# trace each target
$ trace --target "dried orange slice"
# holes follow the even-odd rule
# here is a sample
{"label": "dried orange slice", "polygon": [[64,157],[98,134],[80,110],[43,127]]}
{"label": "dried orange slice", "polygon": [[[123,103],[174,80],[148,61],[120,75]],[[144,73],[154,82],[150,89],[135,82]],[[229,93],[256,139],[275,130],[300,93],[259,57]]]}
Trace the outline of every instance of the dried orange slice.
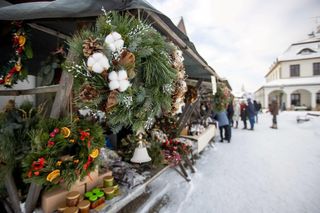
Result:
{"label": "dried orange slice", "polygon": [[16,63],[15,66],[17,72],[21,71],[22,65],[18,63]]}
{"label": "dried orange slice", "polygon": [[94,160],[97,156],[98,158],[99,153],[99,149],[94,149],[90,154],[90,158],[91,156]]}
{"label": "dried orange slice", "polygon": [[70,136],[71,132],[71,130],[70,129],[66,127],[62,127],[61,130],[61,134],[65,137],[63,138],[68,138]]}
{"label": "dried orange slice", "polygon": [[19,46],[24,46],[24,45],[26,41],[26,37],[21,35],[19,37]]}
{"label": "dried orange slice", "polygon": [[56,169],[58,170],[55,170],[48,174],[46,179],[48,180],[46,181],[52,182],[53,180],[59,176],[60,176],[60,170]]}

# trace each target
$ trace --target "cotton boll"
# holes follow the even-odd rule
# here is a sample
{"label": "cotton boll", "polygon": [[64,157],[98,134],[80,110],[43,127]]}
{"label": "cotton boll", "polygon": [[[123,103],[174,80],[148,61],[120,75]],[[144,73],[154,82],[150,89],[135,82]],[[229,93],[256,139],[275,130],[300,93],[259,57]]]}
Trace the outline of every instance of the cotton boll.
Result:
{"label": "cotton boll", "polygon": [[92,69],[93,64],[94,66],[95,60],[93,57],[94,56],[91,56],[88,58],[87,65],[89,68],[90,69]]}
{"label": "cotton boll", "polygon": [[92,71],[96,73],[101,73],[105,70],[104,69],[99,63],[95,63],[92,67]]}
{"label": "cotton boll", "polygon": [[119,84],[119,91],[122,92],[126,91],[129,86],[130,86],[130,82],[127,80],[123,80],[119,81],[120,86]]}
{"label": "cotton boll", "polygon": [[113,82],[112,80],[109,84],[109,88],[110,90],[114,90],[119,88],[119,81],[115,80]]}
{"label": "cotton boll", "polygon": [[108,77],[110,81],[117,81],[118,79],[118,74],[114,71],[113,71],[109,73]]}
{"label": "cotton boll", "polygon": [[119,81],[124,80],[126,80],[128,78],[126,70],[120,70],[118,73],[118,79]]}
{"label": "cotton boll", "polygon": [[106,36],[105,41],[106,44],[109,44],[114,42],[114,40],[111,33],[110,34]]}
{"label": "cotton boll", "polygon": [[116,47],[114,43],[108,43],[108,46],[112,52],[115,52],[116,51]]}
{"label": "cotton boll", "polygon": [[122,38],[121,35],[117,32],[113,32],[109,34],[112,36],[112,37],[114,41],[118,40]]}
{"label": "cotton boll", "polygon": [[106,56],[102,55],[104,56],[100,58],[99,63],[103,68],[107,70],[108,68],[109,70],[110,65],[108,60]]}
{"label": "cotton boll", "polygon": [[120,34],[116,32],[114,32],[110,33],[110,34],[106,36],[105,41],[105,42],[111,50],[112,52],[119,51],[123,48],[124,42],[122,39],[122,38]]}
{"label": "cotton boll", "polygon": [[105,57],[102,53],[96,52],[98,53],[95,53],[92,55],[95,60],[95,61],[99,61],[101,58]]}

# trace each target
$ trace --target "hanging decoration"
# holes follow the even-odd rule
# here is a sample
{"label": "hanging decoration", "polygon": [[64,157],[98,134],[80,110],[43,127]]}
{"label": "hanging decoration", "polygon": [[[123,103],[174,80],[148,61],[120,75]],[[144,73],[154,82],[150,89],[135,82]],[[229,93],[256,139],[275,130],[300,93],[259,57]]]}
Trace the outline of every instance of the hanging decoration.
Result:
{"label": "hanging decoration", "polygon": [[12,85],[17,83],[17,80],[23,80],[27,78],[27,71],[25,65],[26,60],[33,57],[32,49],[31,48],[29,36],[26,31],[23,22],[17,21],[12,23],[13,27],[12,40],[13,43],[12,46],[14,53],[12,57],[9,61],[6,67],[0,67],[0,85],[3,85],[7,87],[11,87]]}
{"label": "hanging decoration", "polygon": [[26,182],[33,182],[40,184],[49,188],[57,184],[61,184],[62,183],[69,187],[77,180],[89,175],[89,173],[95,169],[100,148],[103,147],[104,143],[103,131],[98,125],[85,120],[80,120],[78,119],[71,123],[63,120],[47,119],[43,119],[39,124],[37,128],[30,132],[30,138],[32,139],[31,150],[23,161],[24,175],[23,177]]}
{"label": "hanging decoration", "polygon": [[[131,16],[113,12],[105,13],[97,19],[96,26],[93,31],[85,30],[80,32],[68,41],[70,47],[69,51],[69,55],[66,61],[66,69],[75,76],[74,91],[76,104],[79,108],[87,106],[94,110],[101,110],[106,112],[106,120],[109,127],[116,133],[124,127],[131,129],[134,133],[141,129],[150,128],[158,116],[172,112],[172,108],[177,102],[183,100],[182,94],[186,87],[181,81],[185,78],[181,54],[173,44],[168,42],[156,30],[146,23]],[[90,85],[90,91],[99,91],[99,96],[90,95],[90,100],[83,93],[83,85]]]}
{"label": "hanging decoration", "polygon": [[[184,103],[185,94],[187,91],[187,84],[185,80],[186,76],[185,73],[185,69],[183,63],[184,59],[182,55],[182,51],[175,47],[172,52],[170,56],[171,56],[172,66],[176,71],[177,73],[177,78],[174,83],[174,87],[172,90],[172,109],[171,114],[176,114]],[[170,88],[169,86],[165,85],[164,92],[168,91]]]}
{"label": "hanging decoration", "polygon": [[217,88],[216,94],[213,97],[213,110],[217,112],[221,111],[226,110],[228,104],[230,100],[230,93],[227,88],[223,83],[218,83]]}

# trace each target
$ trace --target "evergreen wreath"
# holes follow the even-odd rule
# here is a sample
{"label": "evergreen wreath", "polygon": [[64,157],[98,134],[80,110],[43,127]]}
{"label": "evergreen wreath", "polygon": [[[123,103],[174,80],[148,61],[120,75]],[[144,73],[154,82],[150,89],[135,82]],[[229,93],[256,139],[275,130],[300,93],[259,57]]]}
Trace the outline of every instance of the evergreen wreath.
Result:
{"label": "evergreen wreath", "polygon": [[25,67],[25,63],[27,59],[31,59],[33,56],[29,36],[25,28],[24,24],[20,21],[12,22],[13,28],[12,39],[13,43],[12,48],[13,46],[14,53],[6,66],[7,67],[0,67],[0,85],[3,85],[7,87],[11,87],[12,85],[17,83],[17,80],[23,80],[27,78],[28,73]]}
{"label": "evergreen wreath", "polygon": [[100,149],[104,144],[103,132],[100,126],[85,120],[81,120],[77,119],[71,123],[66,120],[58,120],[50,118],[41,120],[37,129],[32,130],[29,134],[32,141],[30,154],[26,156],[23,162],[24,173],[23,176],[25,183],[34,182],[49,188],[58,184],[63,184],[69,188],[74,182],[87,176],[90,172],[94,170],[97,164]]}
{"label": "evergreen wreath", "polygon": [[[131,16],[114,12],[109,12],[101,16],[97,19],[96,26],[91,30],[83,30],[68,41],[70,48],[65,67],[75,78],[74,90],[76,105],[80,108],[86,106],[92,109],[105,111],[108,125],[115,133],[119,132],[123,127],[130,128],[135,132],[151,128],[156,118],[164,113],[168,113],[172,110],[174,91],[176,94],[175,85],[178,80],[183,80],[182,75],[178,76],[178,71],[172,64],[174,60],[171,54],[178,49],[172,43],[168,42],[153,28],[149,25]],[[184,75],[183,68],[179,67],[180,71]]]}

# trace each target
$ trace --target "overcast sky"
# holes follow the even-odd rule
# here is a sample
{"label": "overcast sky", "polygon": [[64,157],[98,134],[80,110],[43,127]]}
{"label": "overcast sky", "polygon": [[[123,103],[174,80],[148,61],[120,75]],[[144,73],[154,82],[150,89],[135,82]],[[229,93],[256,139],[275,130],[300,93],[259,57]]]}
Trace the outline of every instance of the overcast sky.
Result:
{"label": "overcast sky", "polygon": [[[188,36],[195,45],[199,53],[220,76],[227,78],[232,87],[235,92],[240,91],[243,84],[246,91],[253,92],[263,85],[265,81],[264,77],[272,63],[288,48],[291,43],[307,38],[307,34],[311,33],[317,26],[315,17],[320,16],[320,0],[196,0],[148,0],[154,7],[169,17],[176,24],[181,16],[184,18]],[[320,18],[318,18],[318,25],[320,25]]]}

